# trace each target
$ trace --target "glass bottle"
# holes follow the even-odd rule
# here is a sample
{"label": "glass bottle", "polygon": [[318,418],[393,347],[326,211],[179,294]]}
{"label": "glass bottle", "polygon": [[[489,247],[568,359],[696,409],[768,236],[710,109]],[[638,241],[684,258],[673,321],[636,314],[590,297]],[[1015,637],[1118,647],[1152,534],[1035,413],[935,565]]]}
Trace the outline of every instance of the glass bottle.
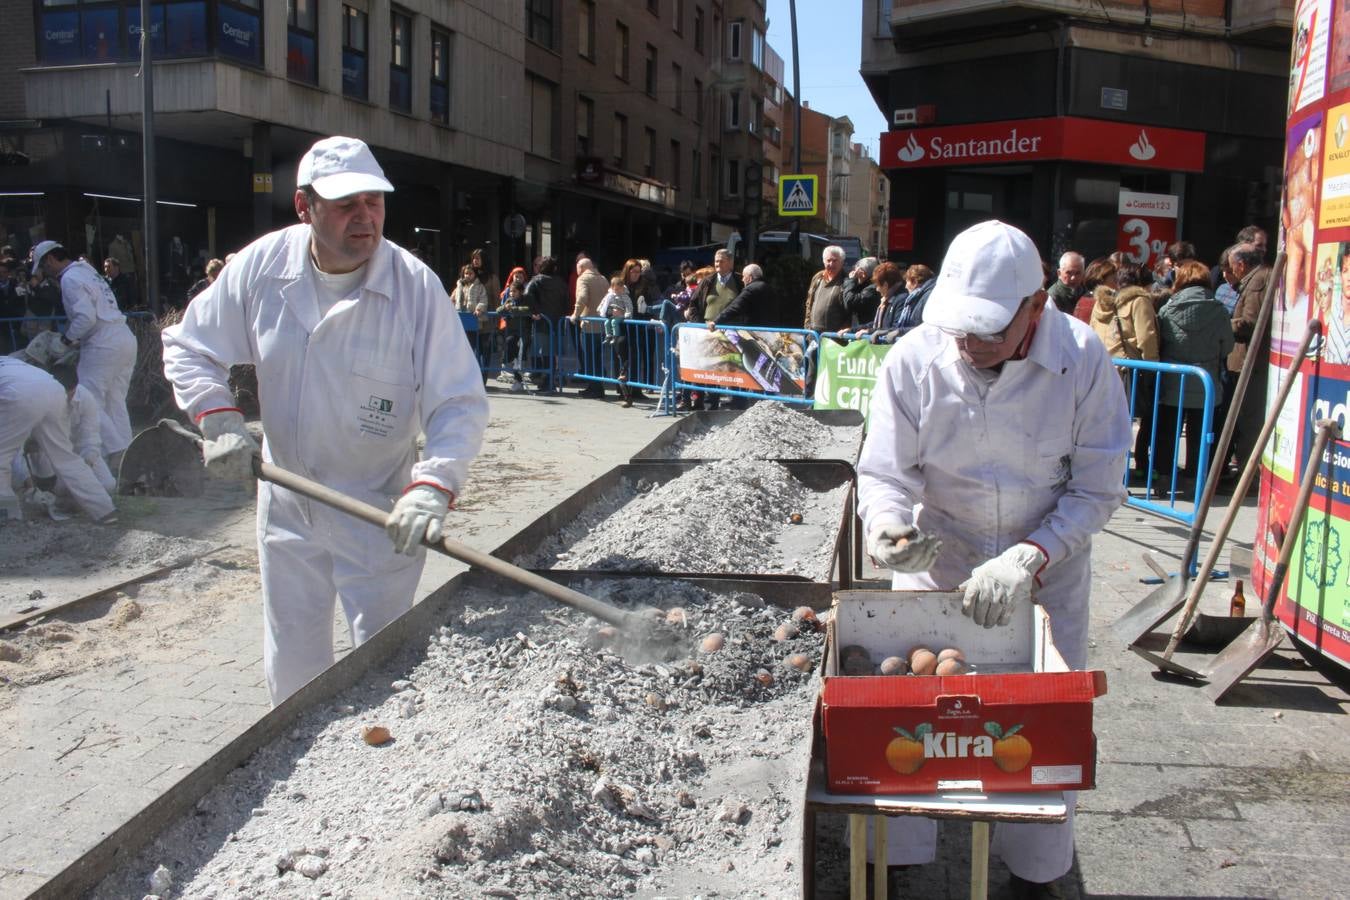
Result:
{"label": "glass bottle", "polygon": [[1235,617],[1241,617],[1245,615],[1245,597],[1243,593],[1243,582],[1239,579],[1236,583],[1235,589],[1230,602],[1230,616]]}

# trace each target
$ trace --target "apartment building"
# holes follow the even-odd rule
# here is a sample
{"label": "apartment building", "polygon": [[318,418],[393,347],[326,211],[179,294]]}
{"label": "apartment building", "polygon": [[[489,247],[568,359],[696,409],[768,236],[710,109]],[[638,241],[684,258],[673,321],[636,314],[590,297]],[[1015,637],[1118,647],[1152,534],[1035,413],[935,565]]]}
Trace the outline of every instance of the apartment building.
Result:
{"label": "apartment building", "polygon": [[[808,100],[801,107],[801,173],[816,175],[820,200],[820,216],[831,234],[856,236],[852,230],[849,211],[853,124],[847,117],[834,117],[811,108]],[[796,100],[790,96],[785,100],[783,161],[790,166],[798,139],[795,129],[793,104]]]}
{"label": "apartment building", "polygon": [[[1290,67],[1292,0],[1105,0],[1089,3],[1072,0],[863,0],[862,76],[892,128],[883,136],[878,161],[891,179],[891,252],[897,257],[938,261],[951,236],[975,221],[997,216],[1027,230],[1051,259],[1068,246],[1093,256],[1122,248],[1142,261],[1154,262],[1168,234],[1184,235],[1212,260],[1241,224],[1255,222],[1274,229],[1279,198]],[[1172,219],[1153,222],[1153,232],[1124,234],[1122,210],[1141,194],[1170,209]]]}
{"label": "apartment building", "polygon": [[[545,253],[569,262],[582,249],[606,265],[740,224],[745,167],[763,162],[769,56],[761,0],[245,0],[155,0],[148,32],[153,52],[161,275],[170,289],[204,259],[234,250],[258,234],[293,220],[294,171],[300,155],[320,135],[349,134],[370,142],[397,189],[388,201],[386,232],[449,277],[474,247],[485,247],[499,271]],[[44,237],[57,237],[97,259],[121,236],[143,261],[141,226],[141,81],[137,78],[141,25],[137,0],[0,0],[0,121],[0,239],[22,252]]]}
{"label": "apartment building", "polygon": [[864,144],[851,143],[850,154],[848,188],[848,231],[842,232],[857,236],[869,252],[884,259],[887,243],[887,227],[889,204],[889,183],[885,173],[871,156]]}

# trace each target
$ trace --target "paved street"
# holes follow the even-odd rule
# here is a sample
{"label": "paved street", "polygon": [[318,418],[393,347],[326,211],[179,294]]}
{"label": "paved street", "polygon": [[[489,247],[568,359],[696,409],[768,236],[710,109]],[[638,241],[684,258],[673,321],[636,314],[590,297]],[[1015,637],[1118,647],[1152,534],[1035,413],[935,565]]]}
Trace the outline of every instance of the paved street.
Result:
{"label": "paved street", "polygon": [[[1231,694],[1224,706],[1213,706],[1195,686],[1155,676],[1145,663],[1106,636],[1106,625],[1149,592],[1140,553],[1148,548],[1173,570],[1185,539],[1184,529],[1123,508],[1096,543],[1092,664],[1108,672],[1109,693],[1097,702],[1098,789],[1080,795],[1077,864],[1068,885],[1069,897],[1340,897],[1341,840],[1350,807],[1350,698],[1310,669],[1287,647]],[[222,604],[210,626],[149,661],[134,658],[25,689],[10,725],[0,736],[7,813],[0,832],[0,898],[23,897],[255,721],[268,709],[260,665],[259,609],[251,596]],[[457,514],[461,536],[478,548],[493,548],[540,513],[641,447],[671,421],[608,403],[514,395],[493,391],[493,426],[474,476],[475,489]],[[967,897],[965,861],[969,843],[959,828],[946,828],[939,864],[895,875],[895,888],[926,897]],[[218,559],[252,590],[252,512],[243,495],[220,505],[216,533],[193,532],[236,544]],[[460,568],[440,557],[428,565],[423,595]],[[1230,585],[1213,584],[1205,601],[1211,612],[1226,610]],[[1249,501],[1234,533],[1244,544],[1251,539],[1256,512]],[[993,896],[999,896],[1005,875],[996,861]],[[1249,611],[1258,601],[1248,590]]]}

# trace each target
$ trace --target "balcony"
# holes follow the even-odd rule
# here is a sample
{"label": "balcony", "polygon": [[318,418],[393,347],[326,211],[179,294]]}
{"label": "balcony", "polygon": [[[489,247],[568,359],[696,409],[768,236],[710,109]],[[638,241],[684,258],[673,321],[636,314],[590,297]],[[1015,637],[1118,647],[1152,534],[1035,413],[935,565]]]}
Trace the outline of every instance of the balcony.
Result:
{"label": "balcony", "polygon": [[1295,0],[1232,0],[1232,35],[1286,45],[1289,41],[1293,23]]}

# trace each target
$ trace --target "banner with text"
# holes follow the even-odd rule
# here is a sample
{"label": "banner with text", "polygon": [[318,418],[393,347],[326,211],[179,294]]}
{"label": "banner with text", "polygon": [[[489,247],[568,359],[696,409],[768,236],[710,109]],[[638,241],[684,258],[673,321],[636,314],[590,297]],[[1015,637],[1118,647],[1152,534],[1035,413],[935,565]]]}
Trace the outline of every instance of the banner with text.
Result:
{"label": "banner with text", "polygon": [[842,345],[825,339],[822,343],[815,387],[814,409],[858,409],[866,419],[869,412],[870,396],[875,384],[877,371],[892,345],[876,344],[863,340],[854,340]]}
{"label": "banner with text", "polygon": [[806,380],[805,347],[806,332],[749,330],[733,329],[717,330],[681,325],[678,329],[679,381],[710,387],[780,395],[799,398],[804,397]]}

